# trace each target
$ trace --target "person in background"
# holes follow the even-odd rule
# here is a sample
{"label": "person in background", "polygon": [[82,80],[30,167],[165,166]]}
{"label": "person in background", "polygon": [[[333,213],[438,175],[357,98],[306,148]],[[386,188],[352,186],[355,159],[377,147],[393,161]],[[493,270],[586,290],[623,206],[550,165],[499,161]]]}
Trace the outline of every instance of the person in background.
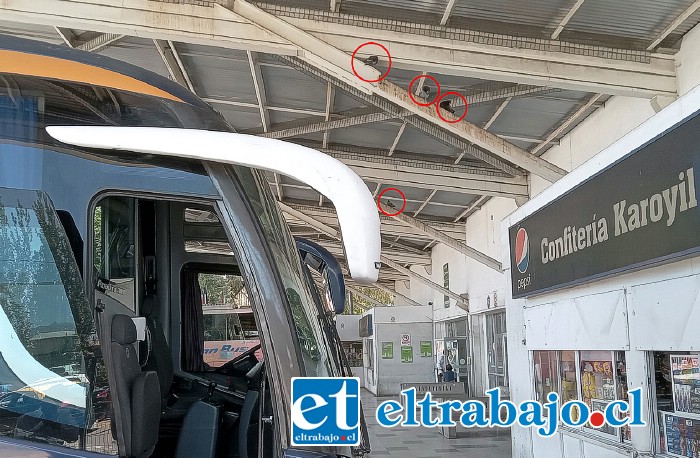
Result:
{"label": "person in background", "polygon": [[446,369],[443,375],[443,381],[446,382],[455,382],[456,380],[456,375],[454,371],[453,372],[453,367],[449,364],[447,364]]}
{"label": "person in background", "polygon": [[437,372],[437,377],[438,383],[442,382],[442,375],[445,371],[445,350],[442,350],[442,352],[438,358],[437,364],[435,365],[435,369]]}

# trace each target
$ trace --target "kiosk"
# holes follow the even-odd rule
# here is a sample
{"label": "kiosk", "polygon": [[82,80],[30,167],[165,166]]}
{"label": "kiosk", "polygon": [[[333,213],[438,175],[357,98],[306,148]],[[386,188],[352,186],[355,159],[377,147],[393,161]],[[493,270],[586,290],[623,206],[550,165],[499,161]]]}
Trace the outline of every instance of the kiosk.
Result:
{"label": "kiosk", "polygon": [[577,398],[598,411],[614,400],[626,400],[628,390],[641,387],[645,397],[643,416],[646,426],[632,428],[562,428],[555,437],[542,438],[529,429],[513,428],[513,456],[622,457],[654,454],[675,457],[700,456],[700,332],[696,329],[700,320],[700,208],[698,204],[700,165],[699,129],[700,123],[700,90],[699,86],[528,202],[503,221],[501,234],[511,242],[503,254],[511,294],[507,301],[510,373],[524,375],[511,378],[511,396],[516,403],[528,399],[545,400],[548,392],[558,392],[563,401]]}

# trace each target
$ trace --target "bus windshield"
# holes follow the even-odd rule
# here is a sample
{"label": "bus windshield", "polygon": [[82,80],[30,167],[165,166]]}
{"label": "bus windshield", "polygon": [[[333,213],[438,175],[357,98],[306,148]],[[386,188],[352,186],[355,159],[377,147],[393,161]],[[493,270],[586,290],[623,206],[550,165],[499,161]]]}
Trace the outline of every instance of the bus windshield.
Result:
{"label": "bus windshield", "polygon": [[318,311],[312,294],[304,274],[300,257],[296,245],[272,195],[271,189],[262,177],[262,173],[242,167],[232,167],[239,179],[258,219],[269,245],[289,302],[307,377],[322,377],[334,375],[332,370],[331,359],[318,315]]}

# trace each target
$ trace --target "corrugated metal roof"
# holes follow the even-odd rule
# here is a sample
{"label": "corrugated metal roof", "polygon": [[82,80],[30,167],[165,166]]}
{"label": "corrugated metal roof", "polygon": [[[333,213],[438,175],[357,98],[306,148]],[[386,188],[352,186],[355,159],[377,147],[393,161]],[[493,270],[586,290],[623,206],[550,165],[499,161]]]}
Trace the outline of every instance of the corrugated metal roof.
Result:
{"label": "corrugated metal roof", "polygon": [[500,103],[490,103],[488,104],[478,105],[469,107],[465,120],[471,123],[481,127],[491,118],[497,109]]}
{"label": "corrugated metal roof", "polygon": [[335,113],[347,111],[365,106],[353,98],[339,91],[335,91],[335,95],[333,108],[332,112]]}
{"label": "corrugated metal roof", "polygon": [[646,40],[650,43],[657,35],[681,14],[695,0],[585,0],[566,26],[566,30]]}
{"label": "corrugated metal roof", "polygon": [[566,14],[570,7],[574,2],[570,0],[521,0],[517,1],[507,0],[457,0],[452,15],[468,18],[511,23],[546,28],[556,25]]}
{"label": "corrugated metal roof", "polygon": [[53,27],[38,25],[28,25],[12,22],[0,21],[0,33],[10,35],[17,37],[38,40],[54,44],[63,44],[64,42],[58,35]]}
{"label": "corrugated metal roof", "polygon": [[[420,216],[427,217],[433,216],[436,219],[441,219],[450,220],[450,221],[454,218],[462,211],[462,207],[453,207],[434,205],[428,205],[423,211],[422,209]],[[465,204],[466,207],[469,204]]]}
{"label": "corrugated metal roof", "polygon": [[371,14],[373,8],[381,8],[385,7],[390,8],[399,8],[415,12],[434,13],[442,14],[447,4],[447,0],[366,0],[364,1],[353,2],[363,4],[367,13]]}
{"label": "corrugated metal roof", "polygon": [[569,113],[577,106],[577,102],[571,101],[542,99],[536,98],[512,99],[490,128],[491,132],[518,136],[542,138]]}
{"label": "corrugated metal roof", "polygon": [[362,147],[378,148],[388,150],[394,140],[398,128],[388,123],[376,123],[372,124],[360,125],[334,130],[332,134],[332,142],[339,143],[354,145]]}
{"label": "corrugated metal roof", "polygon": [[261,117],[260,119],[259,109],[234,106],[222,104],[211,104],[212,107],[224,116],[228,123],[232,125],[237,132],[249,130],[261,128]]}
{"label": "corrugated metal roof", "polygon": [[313,110],[325,112],[326,102],[327,85],[310,78],[303,74],[291,68],[284,68],[261,65],[261,69],[265,86],[268,104],[273,106],[290,107],[301,109]]}
{"label": "corrugated metal roof", "polygon": [[248,61],[245,52],[228,49],[177,43],[176,49],[182,60],[195,88],[196,94],[203,98],[220,99],[248,103],[257,103],[253,82]]}
{"label": "corrugated metal roof", "polygon": [[[440,156],[455,157],[459,155],[459,150],[448,146],[439,141],[432,138],[412,127],[407,127],[404,131],[396,148],[397,150],[415,153],[424,154],[431,156]],[[393,136],[391,140],[393,141]]]}
{"label": "corrugated metal roof", "polygon": [[104,49],[98,53],[144,68],[146,68],[163,76],[169,77],[169,73],[158,52],[152,40],[135,37],[127,37]]}
{"label": "corrugated metal roof", "polygon": [[476,196],[469,194],[459,193],[455,193],[443,191],[438,191],[431,200],[431,203],[442,203],[462,206],[465,207],[472,201],[473,201]]}

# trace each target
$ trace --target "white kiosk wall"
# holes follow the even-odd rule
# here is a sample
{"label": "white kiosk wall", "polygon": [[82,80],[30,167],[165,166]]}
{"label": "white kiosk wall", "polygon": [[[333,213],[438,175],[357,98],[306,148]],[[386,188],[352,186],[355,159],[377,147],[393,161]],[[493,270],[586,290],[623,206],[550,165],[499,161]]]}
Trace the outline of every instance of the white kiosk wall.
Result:
{"label": "white kiosk wall", "polygon": [[[364,339],[367,357],[371,351],[373,358],[373,369],[366,366],[365,371],[368,376],[365,386],[377,396],[399,395],[401,383],[411,382],[422,383],[434,382],[434,354],[431,310],[412,306],[395,306],[393,307],[376,307],[363,314],[372,316],[373,335]],[[370,379],[373,371],[374,380]],[[371,341],[373,348],[368,347]]]}

